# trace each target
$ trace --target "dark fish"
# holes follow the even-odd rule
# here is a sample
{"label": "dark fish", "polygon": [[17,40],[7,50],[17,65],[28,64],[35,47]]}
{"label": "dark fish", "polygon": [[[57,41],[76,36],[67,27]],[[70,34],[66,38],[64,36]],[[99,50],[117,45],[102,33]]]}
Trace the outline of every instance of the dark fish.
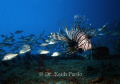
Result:
{"label": "dark fish", "polygon": [[25,37],[21,35],[21,37],[17,39],[22,39],[26,38]]}
{"label": "dark fish", "polygon": [[19,49],[21,47],[19,46],[13,46],[15,47],[11,49],[11,51],[15,51]]}
{"label": "dark fish", "polygon": [[0,43],[0,46],[6,47],[6,46],[10,47],[14,44],[8,43]]}
{"label": "dark fish", "polygon": [[1,37],[5,37],[5,35],[1,35]]}
{"label": "dark fish", "polygon": [[27,38],[23,39],[23,42],[29,42],[34,40],[32,39]]}
{"label": "dark fish", "polygon": [[16,40],[13,38],[6,38],[2,40],[4,41],[2,42],[14,42]]}
{"label": "dark fish", "polygon": [[31,45],[31,47],[39,40],[43,38],[41,36],[44,34],[45,30],[42,32],[41,32],[39,36],[35,39]]}
{"label": "dark fish", "polygon": [[35,35],[34,34],[30,34],[30,37],[34,37]]}
{"label": "dark fish", "polygon": [[22,30],[19,30],[15,31],[15,34],[19,34],[23,32]]}
{"label": "dark fish", "polygon": [[45,30],[42,32],[41,32],[39,36],[40,36],[40,37],[44,34]]}
{"label": "dark fish", "polygon": [[14,34],[10,32],[11,35],[14,36]]}
{"label": "dark fish", "polygon": [[2,49],[1,50],[0,48],[0,53],[2,53],[6,51]]}

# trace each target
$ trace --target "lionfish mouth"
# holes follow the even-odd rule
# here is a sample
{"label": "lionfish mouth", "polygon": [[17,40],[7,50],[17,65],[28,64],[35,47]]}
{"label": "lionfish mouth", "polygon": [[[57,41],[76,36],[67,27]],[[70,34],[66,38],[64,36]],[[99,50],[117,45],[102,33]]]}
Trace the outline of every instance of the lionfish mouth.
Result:
{"label": "lionfish mouth", "polygon": [[59,30],[61,34],[57,33],[51,33],[50,37],[55,40],[63,41],[63,45],[64,44],[66,48],[66,52],[73,54],[73,53],[77,52],[81,52],[84,51],[82,50],[87,51],[93,48],[92,47],[91,41],[90,39],[96,35],[96,33],[94,29],[91,29],[90,25],[88,29],[87,26],[88,21],[85,25],[85,17],[79,17],[79,15],[75,15],[74,18],[74,25],[71,30],[68,30],[67,27],[62,25],[62,26],[64,30],[63,32],[60,28]]}

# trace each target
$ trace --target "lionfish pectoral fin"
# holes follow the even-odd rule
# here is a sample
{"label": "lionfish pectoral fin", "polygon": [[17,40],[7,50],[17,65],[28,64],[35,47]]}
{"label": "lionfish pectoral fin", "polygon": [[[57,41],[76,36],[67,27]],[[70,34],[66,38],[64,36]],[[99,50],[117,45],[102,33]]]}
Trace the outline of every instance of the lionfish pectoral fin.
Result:
{"label": "lionfish pectoral fin", "polygon": [[65,32],[64,32],[59,28],[60,33],[63,35],[65,35]]}
{"label": "lionfish pectoral fin", "polygon": [[69,32],[67,28],[65,28],[65,31],[68,35],[68,31]]}

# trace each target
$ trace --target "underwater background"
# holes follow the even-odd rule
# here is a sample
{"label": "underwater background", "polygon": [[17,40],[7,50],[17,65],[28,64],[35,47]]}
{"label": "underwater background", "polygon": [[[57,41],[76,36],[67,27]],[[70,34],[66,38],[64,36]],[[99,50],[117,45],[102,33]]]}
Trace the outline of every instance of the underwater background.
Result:
{"label": "underwater background", "polygon": [[120,84],[120,25],[120,0],[0,0],[0,84]]}

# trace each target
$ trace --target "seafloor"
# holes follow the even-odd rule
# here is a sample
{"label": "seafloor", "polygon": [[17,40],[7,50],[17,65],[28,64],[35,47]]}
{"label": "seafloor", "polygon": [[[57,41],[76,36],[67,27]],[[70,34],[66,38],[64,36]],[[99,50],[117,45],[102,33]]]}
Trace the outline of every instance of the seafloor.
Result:
{"label": "seafloor", "polygon": [[29,61],[27,68],[23,61],[19,61],[12,63],[14,62],[8,62],[9,65],[6,65],[6,66],[1,63],[0,68],[0,84],[120,84],[120,60],[60,60],[54,61],[48,60],[44,60],[44,67],[38,67],[38,65],[36,61]]}

